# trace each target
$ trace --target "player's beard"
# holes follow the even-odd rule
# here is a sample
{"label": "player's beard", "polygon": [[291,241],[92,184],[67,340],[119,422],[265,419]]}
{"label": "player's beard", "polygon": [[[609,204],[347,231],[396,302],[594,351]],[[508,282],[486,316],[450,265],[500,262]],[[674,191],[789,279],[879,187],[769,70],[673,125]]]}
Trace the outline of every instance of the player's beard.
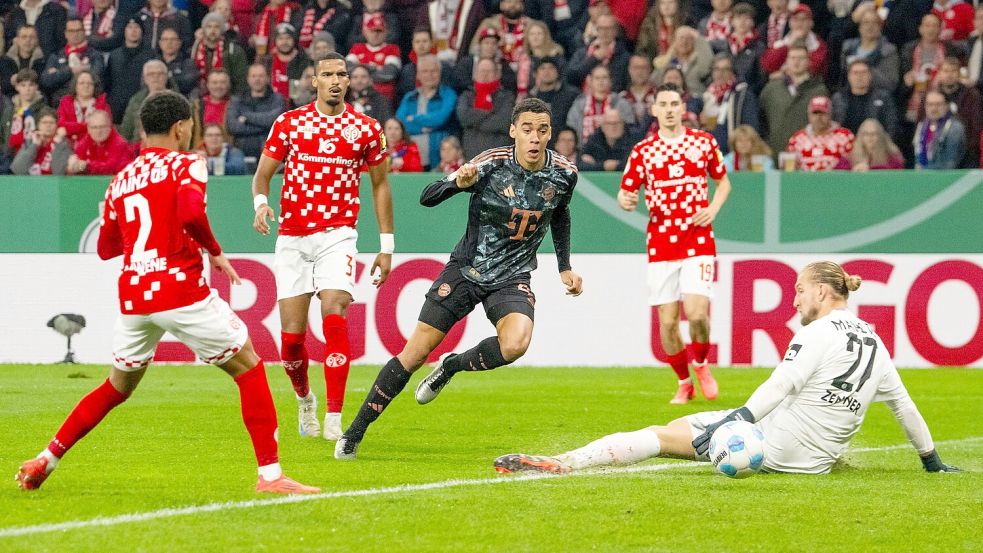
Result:
{"label": "player's beard", "polygon": [[818,317],[818,308],[812,308],[814,309],[804,310],[801,315],[800,322],[802,326],[806,326],[815,321]]}

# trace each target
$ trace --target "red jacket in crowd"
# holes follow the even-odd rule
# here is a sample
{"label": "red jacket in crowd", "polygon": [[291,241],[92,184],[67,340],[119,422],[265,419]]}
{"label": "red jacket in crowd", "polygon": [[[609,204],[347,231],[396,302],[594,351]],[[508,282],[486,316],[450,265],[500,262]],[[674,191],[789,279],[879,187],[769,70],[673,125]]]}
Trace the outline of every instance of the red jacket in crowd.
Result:
{"label": "red jacket in crowd", "polygon": [[132,146],[113,128],[108,138],[102,143],[96,143],[87,133],[78,141],[75,148],[75,154],[78,158],[87,162],[86,173],[93,175],[113,175],[119,172],[130,162],[135,158]]}
{"label": "red jacket in crowd", "polygon": [[76,108],[73,95],[67,94],[62,97],[57,112],[58,122],[58,126],[66,128],[67,136],[75,143],[84,136],[86,136],[87,128],[85,117],[90,110],[101,110],[110,114],[110,119],[112,112],[106,100],[106,94],[104,93],[96,97],[93,105],[84,113],[80,113]]}

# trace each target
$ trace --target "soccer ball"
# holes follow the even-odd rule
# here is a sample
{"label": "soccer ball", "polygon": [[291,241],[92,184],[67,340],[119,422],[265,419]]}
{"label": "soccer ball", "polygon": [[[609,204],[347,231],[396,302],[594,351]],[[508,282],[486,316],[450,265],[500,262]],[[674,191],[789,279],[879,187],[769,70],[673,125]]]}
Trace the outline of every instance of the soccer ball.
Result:
{"label": "soccer ball", "polygon": [[712,436],[709,444],[708,455],[713,465],[718,472],[732,478],[745,478],[758,472],[762,467],[764,460],[764,434],[756,427],[747,421],[730,421],[719,427]]}

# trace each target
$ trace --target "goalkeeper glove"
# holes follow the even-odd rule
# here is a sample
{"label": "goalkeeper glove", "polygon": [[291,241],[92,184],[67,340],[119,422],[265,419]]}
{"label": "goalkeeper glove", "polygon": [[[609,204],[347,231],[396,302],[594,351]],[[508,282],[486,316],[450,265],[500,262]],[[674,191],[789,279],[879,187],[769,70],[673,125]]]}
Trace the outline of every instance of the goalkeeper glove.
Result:
{"label": "goalkeeper glove", "polygon": [[715,423],[707,426],[704,432],[692,441],[692,445],[698,456],[702,456],[708,450],[711,437],[716,430],[725,423],[737,420],[741,420],[753,423],[755,422],[754,416],[747,407],[741,407]]}
{"label": "goalkeeper glove", "polygon": [[925,470],[928,472],[962,472],[962,470],[954,466],[948,465],[942,462],[937,452],[933,449],[931,452],[920,457]]}

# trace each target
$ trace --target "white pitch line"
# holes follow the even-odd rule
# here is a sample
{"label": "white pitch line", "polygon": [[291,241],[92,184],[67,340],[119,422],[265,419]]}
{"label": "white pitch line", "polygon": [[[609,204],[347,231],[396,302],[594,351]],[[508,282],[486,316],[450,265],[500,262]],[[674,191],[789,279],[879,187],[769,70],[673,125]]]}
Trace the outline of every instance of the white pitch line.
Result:
{"label": "white pitch line", "polygon": [[[474,479],[454,479],[423,484],[405,485],[304,495],[293,495],[245,501],[214,503],[176,508],[167,508],[153,511],[57,523],[50,523],[28,526],[0,528],[0,538],[24,536],[95,527],[103,527],[204,513],[316,501],[336,498],[387,495],[472,486],[502,484],[547,479],[664,471],[674,469],[706,466],[706,462],[683,462],[615,468],[611,467],[577,472],[565,475],[539,474],[524,474],[506,477]],[[877,452],[911,448],[910,443],[891,446],[851,449],[850,453]],[[983,440],[983,436],[936,442],[937,445],[950,445]]]}

